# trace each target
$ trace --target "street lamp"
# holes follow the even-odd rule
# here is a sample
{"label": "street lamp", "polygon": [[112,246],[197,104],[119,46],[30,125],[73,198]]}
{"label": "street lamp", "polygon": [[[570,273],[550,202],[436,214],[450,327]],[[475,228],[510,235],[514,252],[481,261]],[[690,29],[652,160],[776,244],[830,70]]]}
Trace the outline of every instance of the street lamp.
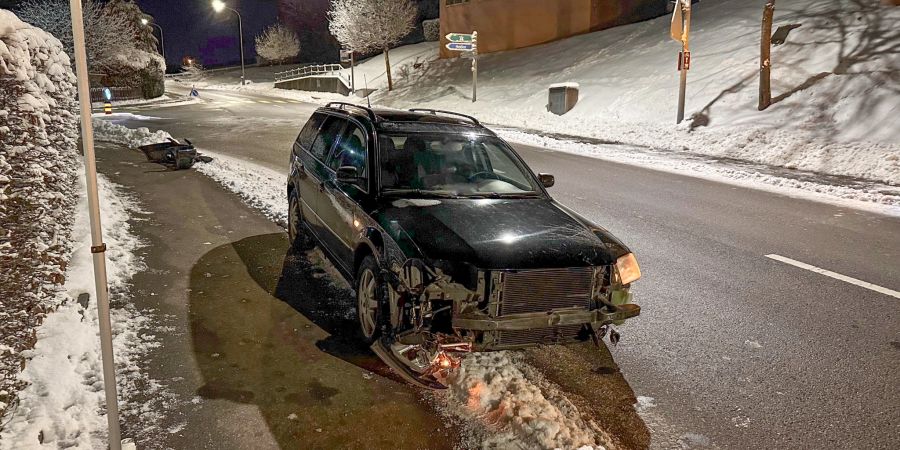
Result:
{"label": "street lamp", "polygon": [[158,25],[150,21],[146,18],[141,18],[140,20],[142,25],[147,26],[147,25],[154,26],[159,30],[160,36],[160,44],[162,51],[162,55],[165,61],[166,58],[164,40],[163,32],[162,28]]}
{"label": "street lamp", "polygon": [[241,85],[245,84],[244,52],[243,44],[243,40],[242,23],[241,17],[237,10],[229,7],[221,0],[212,0],[212,7],[217,13],[227,9],[233,12],[237,15],[239,23],[239,40],[240,44],[241,66]]}

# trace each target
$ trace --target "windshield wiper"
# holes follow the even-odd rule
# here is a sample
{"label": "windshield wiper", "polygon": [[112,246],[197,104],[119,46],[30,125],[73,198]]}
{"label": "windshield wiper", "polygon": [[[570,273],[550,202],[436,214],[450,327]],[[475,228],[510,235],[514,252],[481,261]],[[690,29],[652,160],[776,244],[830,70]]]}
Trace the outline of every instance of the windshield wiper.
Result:
{"label": "windshield wiper", "polygon": [[457,193],[450,191],[431,190],[423,189],[411,189],[383,189],[382,193],[386,195],[413,195],[421,197],[455,198],[460,198]]}
{"label": "windshield wiper", "polygon": [[488,193],[482,193],[466,194],[462,197],[469,198],[488,198],[492,199],[513,198],[538,198],[541,196],[537,193],[528,192],[518,193],[503,193],[492,192]]}

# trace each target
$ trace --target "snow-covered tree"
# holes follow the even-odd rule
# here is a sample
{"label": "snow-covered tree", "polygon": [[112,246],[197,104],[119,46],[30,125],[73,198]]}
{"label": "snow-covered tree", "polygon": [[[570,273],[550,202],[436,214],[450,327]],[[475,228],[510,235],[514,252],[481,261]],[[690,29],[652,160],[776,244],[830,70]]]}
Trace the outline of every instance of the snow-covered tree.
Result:
{"label": "snow-covered tree", "polygon": [[[112,13],[101,3],[90,0],[84,0],[83,6],[85,37],[88,60],[91,69],[103,70],[112,66],[117,55],[126,53],[133,43],[128,37],[133,35],[134,27],[128,21],[128,17]],[[69,0],[24,0],[16,13],[23,20],[48,32],[61,41],[67,54],[73,55],[74,46],[72,33]]]}
{"label": "snow-covered tree", "polygon": [[389,55],[389,48],[395,45],[413,30],[418,8],[409,0],[332,0],[332,7],[328,14],[330,31],[341,44],[353,51],[360,52],[380,50],[384,53],[388,87],[388,91],[393,89]]}
{"label": "snow-covered tree", "polygon": [[256,50],[259,55],[269,61],[281,63],[290,58],[297,56],[300,51],[300,45],[299,40],[296,34],[279,22],[263,30],[265,31],[255,38]]}
{"label": "snow-covered tree", "polygon": [[130,0],[111,0],[105,7],[108,13],[117,16],[122,17],[131,29],[132,43],[138,49],[146,52],[159,53],[158,46],[158,41],[151,26],[147,25],[143,25],[142,20],[152,22],[152,17],[144,13],[134,1]]}

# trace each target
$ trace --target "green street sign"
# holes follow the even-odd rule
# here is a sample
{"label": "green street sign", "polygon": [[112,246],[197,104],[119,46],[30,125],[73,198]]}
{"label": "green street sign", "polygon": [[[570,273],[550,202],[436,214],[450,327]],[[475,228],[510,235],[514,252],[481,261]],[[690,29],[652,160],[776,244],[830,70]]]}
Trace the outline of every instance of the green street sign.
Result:
{"label": "green street sign", "polygon": [[471,34],[453,33],[449,33],[444,37],[451,42],[473,42],[473,35]]}

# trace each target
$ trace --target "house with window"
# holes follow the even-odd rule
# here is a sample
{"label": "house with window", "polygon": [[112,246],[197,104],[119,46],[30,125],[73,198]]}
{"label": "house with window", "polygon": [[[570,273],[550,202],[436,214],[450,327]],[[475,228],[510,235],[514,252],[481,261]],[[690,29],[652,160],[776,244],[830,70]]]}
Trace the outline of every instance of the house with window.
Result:
{"label": "house with window", "polygon": [[444,48],[446,34],[451,32],[468,33],[478,31],[478,53],[487,53],[527,47],[619,25],[645,20],[666,14],[668,0],[440,0],[441,57],[455,57],[459,54]]}

